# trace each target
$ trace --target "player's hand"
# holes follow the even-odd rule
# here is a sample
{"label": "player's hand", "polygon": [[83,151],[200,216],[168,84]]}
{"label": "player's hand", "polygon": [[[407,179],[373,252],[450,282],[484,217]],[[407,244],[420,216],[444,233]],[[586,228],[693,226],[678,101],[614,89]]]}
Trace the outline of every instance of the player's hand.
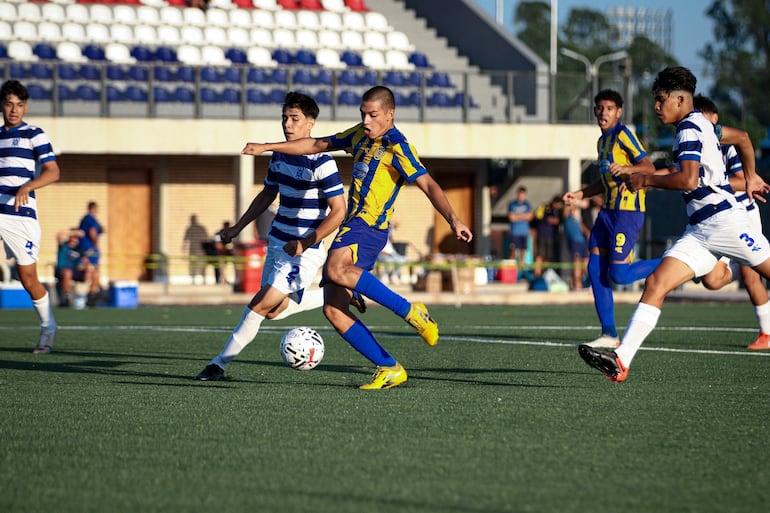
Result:
{"label": "player's hand", "polygon": [[461,221],[456,221],[452,228],[458,240],[461,240],[465,242],[469,242],[472,240],[473,236],[470,228]]}
{"label": "player's hand", "polygon": [[770,187],[760,176],[754,173],[746,180],[746,191],[750,199],[766,203],[767,200],[762,195],[770,193]]}
{"label": "player's hand", "polygon": [[263,143],[247,143],[241,152],[241,154],[250,155],[259,155],[267,151],[267,145]]}
{"label": "player's hand", "polygon": [[611,162],[609,166],[609,172],[614,176],[619,176],[627,173],[627,169],[625,168],[628,166],[623,166],[618,164],[614,162]]}
{"label": "player's hand", "polygon": [[218,233],[218,235],[223,244],[229,244],[237,235],[241,231],[237,229],[231,226],[231,227],[221,229]]}
{"label": "player's hand", "polygon": [[642,173],[633,173],[629,175],[628,174],[624,182],[625,185],[630,192],[634,193],[646,187],[646,174]]}
{"label": "player's hand", "polygon": [[302,240],[293,240],[286,243],[283,248],[284,250],[289,256],[294,257],[302,254],[304,250],[303,243],[302,245]]}
{"label": "player's hand", "polygon": [[19,188],[15,197],[14,209],[17,213],[22,206],[26,206],[29,202],[29,195],[32,190],[28,185],[24,185]]}
{"label": "player's hand", "polygon": [[562,200],[566,206],[573,206],[582,199],[582,191],[577,191],[573,192],[567,192],[562,196]]}

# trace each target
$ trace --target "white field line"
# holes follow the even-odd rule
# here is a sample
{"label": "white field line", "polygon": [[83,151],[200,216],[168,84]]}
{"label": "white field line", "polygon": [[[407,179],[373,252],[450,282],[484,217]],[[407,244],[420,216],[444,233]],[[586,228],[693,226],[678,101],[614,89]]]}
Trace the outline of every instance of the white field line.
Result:
{"label": "white field line", "polygon": [[[129,326],[69,326],[60,326],[60,331],[102,331],[106,332],[127,331],[169,332],[190,333],[228,333],[232,331],[232,327],[194,327],[172,326],[149,326],[145,325]],[[578,344],[543,341],[502,339],[498,338],[443,335],[440,340],[444,341],[512,345],[520,345],[550,347],[574,347]],[[770,357],[770,352],[741,350],[729,351],[689,349],[662,347],[641,347],[642,350],[651,351],[696,354],[725,355],[763,357]],[[705,331],[744,332],[756,332],[756,328],[714,327],[690,327],[658,327],[655,331],[690,331],[694,332]],[[513,325],[511,330],[551,330],[555,329],[576,330],[596,330],[597,326],[527,326]],[[499,329],[501,326],[478,326],[463,325],[454,327],[476,332],[487,329]],[[264,333],[279,334],[283,333],[288,327],[261,327],[260,332]],[[332,336],[335,332],[327,326],[311,326],[325,336]],[[27,329],[40,329],[36,327],[0,326],[0,331],[15,331]],[[370,326],[373,332],[394,330],[394,326]],[[412,332],[401,334],[389,333],[388,336],[396,338],[415,337]]]}

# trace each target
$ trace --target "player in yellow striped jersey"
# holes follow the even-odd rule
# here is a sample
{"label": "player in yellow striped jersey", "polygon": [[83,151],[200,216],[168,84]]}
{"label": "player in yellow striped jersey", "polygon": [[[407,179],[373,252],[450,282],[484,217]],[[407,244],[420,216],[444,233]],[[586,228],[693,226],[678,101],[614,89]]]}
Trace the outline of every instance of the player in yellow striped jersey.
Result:
{"label": "player in yellow striped jersey", "polygon": [[332,150],[344,150],[352,155],[354,162],[346,217],[330,249],[324,271],[324,314],[342,337],[377,367],[373,381],[360,387],[364,389],[392,388],[407,381],[406,371],[376,340],[370,331],[349,309],[351,290],[360,293],[388,308],[411,324],[430,346],[438,342],[438,327],[423,304],[410,302],[390,289],[369,272],[388,239],[388,229],[397,196],[403,187],[412,183],[419,187],[448,223],[458,239],[468,242],[472,240],[471,230],[456,214],[439,184],[433,179],[421,162],[414,148],[395,126],[395,101],[392,91],[383,86],[375,86],[364,93],[360,108],[362,122],[335,135],[319,138],[307,138],[277,143],[250,143],[242,150],[244,154],[258,155],[266,151],[278,151],[288,154],[302,155]]}
{"label": "player in yellow striped jersey", "polygon": [[601,132],[597,145],[600,173],[599,179],[584,189],[564,194],[563,199],[567,205],[571,205],[583,199],[604,193],[603,205],[590,234],[588,270],[595,306],[602,330],[600,337],[587,344],[592,347],[617,347],[619,342],[614,315],[614,300],[612,292],[612,283],[624,285],[646,278],[659,263],[659,259],[638,261],[633,263],[633,249],[644,222],[645,204],[645,193],[643,189],[633,192],[621,186],[630,173],[654,173],[655,169],[645,150],[632,130],[621,123],[623,108],[623,98],[618,92],[607,89],[599,92],[595,98],[594,112]]}

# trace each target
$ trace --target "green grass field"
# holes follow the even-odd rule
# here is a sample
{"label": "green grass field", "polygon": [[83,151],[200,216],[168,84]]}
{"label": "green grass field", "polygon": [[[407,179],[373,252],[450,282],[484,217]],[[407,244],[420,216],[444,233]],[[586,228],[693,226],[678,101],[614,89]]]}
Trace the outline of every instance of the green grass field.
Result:
{"label": "green grass field", "polygon": [[[426,347],[407,325],[383,308],[371,307],[364,317],[380,340],[406,367],[411,377],[403,387],[381,391],[358,391],[374,369],[330,329],[319,311],[263,325],[263,332],[227,370],[227,381],[206,384],[190,379],[219,351],[243,309],[182,307],[128,310],[56,311],[61,328],[53,355],[31,355],[37,336],[34,312],[0,310],[0,512],[384,512],[767,512],[770,508],[770,354],[744,350],[756,335],[756,322],[750,304],[671,304],[665,306],[658,329],[648,338],[625,383],[613,384],[581,361],[574,346],[599,334],[592,306],[475,306],[430,308],[441,327],[442,339],[436,348]],[[283,366],[277,350],[282,332],[295,324],[316,327],[326,339],[326,356],[320,367],[307,373]],[[618,323],[624,326],[634,306],[618,306]]]}

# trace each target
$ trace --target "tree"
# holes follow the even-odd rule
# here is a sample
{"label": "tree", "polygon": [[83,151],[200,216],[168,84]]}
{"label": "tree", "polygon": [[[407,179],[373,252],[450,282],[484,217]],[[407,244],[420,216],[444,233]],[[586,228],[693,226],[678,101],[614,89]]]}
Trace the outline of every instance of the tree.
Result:
{"label": "tree", "polygon": [[709,70],[715,81],[709,95],[718,103],[720,110],[720,119],[728,123],[735,122],[748,131],[755,145],[764,137],[766,130],[762,128],[770,126],[770,106],[765,89],[770,80],[770,9],[766,0],[713,0],[707,11],[708,16],[715,22],[714,36],[705,46],[700,55],[708,62],[715,63]]}
{"label": "tree", "polygon": [[544,30],[544,27],[550,27],[550,6],[547,2],[537,1],[523,1],[518,4],[514,13],[514,26],[516,37],[522,41],[542,59],[547,62],[549,61],[550,47],[550,30]]}

